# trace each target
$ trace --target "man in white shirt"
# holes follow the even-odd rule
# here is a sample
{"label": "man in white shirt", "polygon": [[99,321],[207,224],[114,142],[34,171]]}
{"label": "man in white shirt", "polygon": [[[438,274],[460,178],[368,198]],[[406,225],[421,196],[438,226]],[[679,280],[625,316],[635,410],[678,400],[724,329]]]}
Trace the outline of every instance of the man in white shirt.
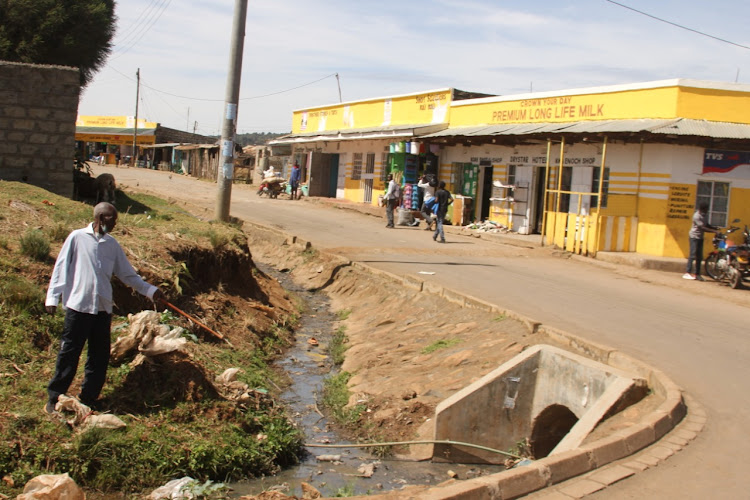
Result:
{"label": "man in white shirt", "polygon": [[156,302],[164,299],[163,292],[141,279],[127,259],[119,243],[109,234],[117,223],[117,209],[109,203],[103,202],[94,207],[94,222],[85,228],[73,231],[67,238],[60,251],[55,264],[47,293],[45,304],[47,313],[54,314],[61,299],[65,312],[64,326],[54,375],[48,386],[48,401],[44,408],[47,413],[53,413],[59,396],[67,392],[75,376],[84,344],[88,342],[87,360],[79,400],[88,406],[95,405],[105,381],[110,352],[110,330],[113,301],[111,278],[113,274],[143,295]]}
{"label": "man in white shirt", "polygon": [[425,230],[430,230],[432,225],[436,219],[433,215],[432,207],[434,202],[435,193],[437,184],[434,178],[427,175],[424,175],[418,182],[418,187],[423,189],[423,202],[421,208],[421,213],[426,223]]}
{"label": "man in white shirt", "polygon": [[385,202],[386,204],[387,228],[394,228],[394,211],[399,202],[400,194],[400,186],[394,179],[393,174],[388,174],[387,178],[388,182],[387,190],[384,196]]}

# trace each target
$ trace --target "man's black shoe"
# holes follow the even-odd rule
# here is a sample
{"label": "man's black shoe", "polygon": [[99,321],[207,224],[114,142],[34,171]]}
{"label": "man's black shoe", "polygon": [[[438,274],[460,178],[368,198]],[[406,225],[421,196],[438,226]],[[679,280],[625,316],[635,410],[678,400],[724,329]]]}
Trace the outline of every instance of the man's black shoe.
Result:
{"label": "man's black shoe", "polygon": [[84,405],[88,407],[93,411],[101,412],[102,408],[102,404],[100,400],[90,401],[79,397],[79,402]]}
{"label": "man's black shoe", "polygon": [[54,415],[60,413],[56,411],[55,407],[55,403],[49,401],[45,404],[44,408],[44,412],[49,415]]}

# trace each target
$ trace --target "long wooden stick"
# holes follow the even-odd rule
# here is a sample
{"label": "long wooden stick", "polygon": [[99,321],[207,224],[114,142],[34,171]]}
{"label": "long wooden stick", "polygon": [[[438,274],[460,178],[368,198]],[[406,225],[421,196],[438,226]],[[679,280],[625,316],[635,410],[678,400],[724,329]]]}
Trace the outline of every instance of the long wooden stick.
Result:
{"label": "long wooden stick", "polygon": [[211,329],[207,326],[199,321],[195,318],[180,309],[165,299],[161,299],[161,302],[165,304],[169,308],[178,313],[205,330],[210,333],[217,338],[224,341],[230,345],[232,345],[224,336],[217,332]]}

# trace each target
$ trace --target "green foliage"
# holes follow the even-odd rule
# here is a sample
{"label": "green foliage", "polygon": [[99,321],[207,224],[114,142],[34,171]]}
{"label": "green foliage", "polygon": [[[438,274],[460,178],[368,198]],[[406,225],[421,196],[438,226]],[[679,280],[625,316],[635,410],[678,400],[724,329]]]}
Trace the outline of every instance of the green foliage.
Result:
{"label": "green foliage", "polygon": [[318,251],[312,248],[306,248],[302,253],[303,260],[306,264],[312,260],[316,260],[318,257]]}
{"label": "green foliage", "polygon": [[338,488],[333,496],[336,497],[351,497],[355,496],[355,488],[353,484],[348,484],[344,486],[339,488]]}
{"label": "green foliage", "polygon": [[328,348],[331,357],[335,365],[341,365],[344,360],[344,353],[349,348],[345,345],[348,341],[346,334],[346,327],[342,325],[333,333],[331,341]]}
{"label": "green foliage", "polygon": [[37,229],[32,229],[25,232],[23,236],[20,239],[20,249],[22,254],[39,261],[44,261],[48,258],[50,250],[50,244],[47,238],[41,230]]}
{"label": "green foliage", "polygon": [[226,234],[220,233],[212,229],[208,234],[211,245],[214,250],[216,250],[222,247],[227,245],[230,241],[228,236]]}
{"label": "green foliage", "polygon": [[115,27],[115,0],[14,0],[0,2],[0,59],[17,62],[71,66],[79,68],[81,86],[88,84],[98,69],[102,67],[111,51]]}
{"label": "green foliage", "polygon": [[422,349],[421,354],[429,354],[440,349],[448,348],[459,343],[461,339],[455,338],[450,339],[442,339],[437,341]]}
{"label": "green foliage", "polygon": [[330,410],[331,414],[336,422],[345,427],[351,428],[357,425],[360,417],[365,408],[363,405],[356,405],[352,407],[346,407],[350,395],[347,384],[352,375],[348,372],[340,372],[339,374],[331,376],[324,381],[323,396],[323,404]]}
{"label": "green foliage", "polygon": [[507,315],[503,313],[495,317],[494,317],[492,321],[497,322],[503,321],[503,320],[507,319]]}
{"label": "green foliage", "polygon": [[3,309],[8,308],[12,310],[16,313],[41,313],[45,297],[43,291],[37,284],[30,281],[21,275],[10,273],[1,273],[2,279],[0,282],[0,304]]}
{"label": "green foliage", "polygon": [[342,310],[341,310],[336,313],[339,320],[343,321],[347,319],[349,319],[348,318],[352,312],[352,310],[350,309],[344,309]]}
{"label": "green foliage", "polygon": [[61,242],[65,240],[70,232],[70,230],[64,223],[58,223],[49,229],[49,234],[52,241]]}
{"label": "green foliage", "polygon": [[181,491],[187,498],[206,499],[218,499],[229,498],[227,493],[231,490],[225,483],[215,483],[209,480],[208,480],[203,483],[196,481],[192,481],[185,486]]}
{"label": "green foliage", "polygon": [[[151,372],[126,364],[110,368],[102,395],[106,407],[125,421],[128,427],[114,431],[94,431],[78,434],[42,412],[45,390],[53,370],[65,314],[59,309],[53,316],[44,311],[45,284],[53,263],[35,264],[13,247],[14,252],[0,252],[0,404],[6,411],[0,411],[0,475],[0,498],[15,498],[28,480],[38,475],[69,472],[78,484],[102,499],[117,491],[121,498],[140,498],[142,493],[175,478],[189,475],[197,480],[191,487],[196,497],[219,498],[224,494],[218,481],[236,480],[277,472],[279,468],[296,462],[301,449],[301,435],[270,395],[275,375],[268,362],[286,341],[290,333],[280,326],[254,333],[263,336],[260,348],[229,349],[224,343],[201,342],[191,345],[191,360],[201,365],[209,379],[229,367],[241,367],[239,380],[249,385],[256,400],[246,407],[205,394],[204,398],[181,397],[179,392],[170,390],[176,379],[186,383],[185,371],[173,370],[160,375],[156,384],[149,379]],[[182,227],[206,248],[208,226],[197,218],[187,217],[163,200],[143,195],[128,196],[118,192],[118,202],[121,213],[121,240],[135,257],[150,262],[156,281],[171,281],[175,275],[183,289],[190,276],[186,265],[166,263],[152,256],[168,256],[168,243],[162,244],[160,236]],[[39,218],[23,220],[23,211],[10,211],[0,203],[0,217],[13,218],[6,236],[12,242],[19,241],[25,226],[40,227],[42,235],[53,236],[63,228],[82,227],[91,220],[91,207],[54,195],[25,183],[0,183],[0,197],[21,200],[38,208]],[[115,318],[114,339],[128,326],[123,318]],[[163,313],[163,323],[178,323],[173,313]],[[75,381],[80,381],[84,367],[83,357]],[[144,213],[162,213],[170,216],[148,218]],[[41,204],[44,199],[51,200],[55,205]],[[0,0],[0,16],[5,5]]]}

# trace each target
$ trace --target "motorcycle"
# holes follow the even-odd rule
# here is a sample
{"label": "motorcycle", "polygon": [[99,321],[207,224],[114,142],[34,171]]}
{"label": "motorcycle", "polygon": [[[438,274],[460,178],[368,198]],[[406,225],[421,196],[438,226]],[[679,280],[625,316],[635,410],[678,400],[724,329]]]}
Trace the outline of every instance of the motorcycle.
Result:
{"label": "motorcycle", "polygon": [[257,195],[262,197],[264,194],[273,199],[277,198],[279,194],[283,193],[287,183],[277,181],[271,182],[267,181],[263,181],[260,185]]}
{"label": "motorcycle", "polygon": [[[736,226],[732,226],[724,233],[716,233],[713,239],[714,250],[710,253],[705,262],[706,273],[713,279],[719,281],[727,280],[731,288],[735,289],[741,287],[744,279],[750,278],[750,229],[745,225],[742,243],[738,245],[727,239],[728,235],[740,229]],[[732,223],[738,223],[740,219],[735,219]]]}

